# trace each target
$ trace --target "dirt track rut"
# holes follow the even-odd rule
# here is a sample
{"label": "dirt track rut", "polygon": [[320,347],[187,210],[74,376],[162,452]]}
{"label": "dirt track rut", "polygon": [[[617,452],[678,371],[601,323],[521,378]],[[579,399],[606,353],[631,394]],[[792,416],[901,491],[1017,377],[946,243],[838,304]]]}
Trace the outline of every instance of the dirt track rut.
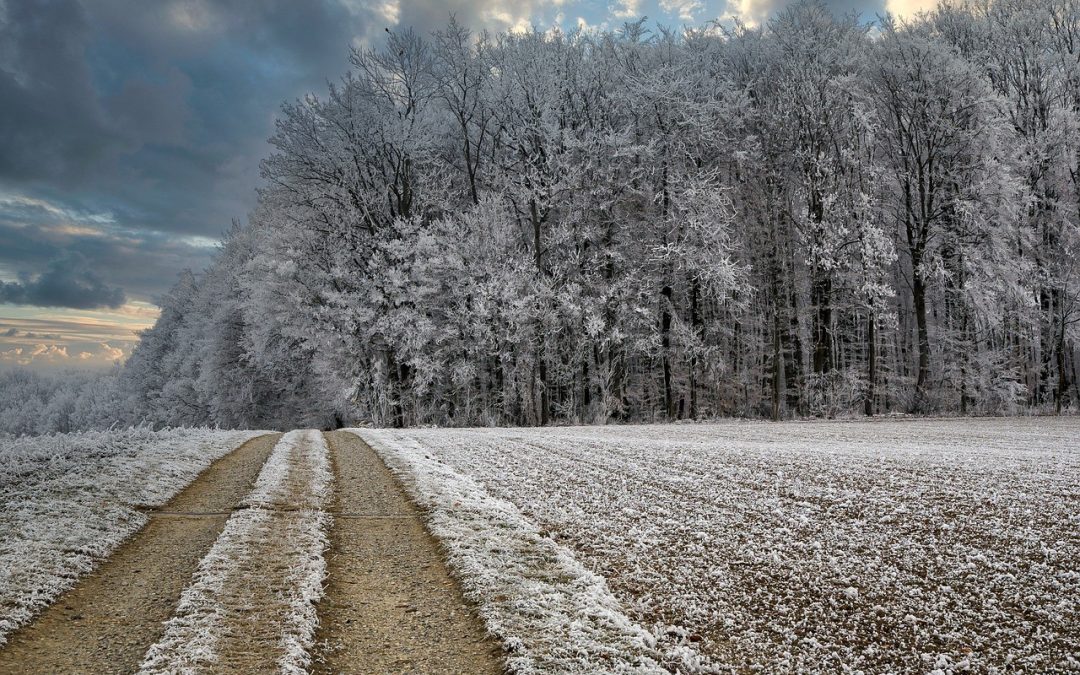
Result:
{"label": "dirt track rut", "polygon": [[0,650],[0,673],[128,673],[136,671],[148,647],[158,639],[199,562],[218,537],[231,512],[247,494],[280,435],[272,434],[252,439],[216,462],[154,515],[146,527],[122,545],[109,558],[34,620],[11,636],[10,643]]}
{"label": "dirt track rut", "polygon": [[297,431],[284,435],[272,452],[243,508],[232,516],[185,591],[162,639],[149,650],[143,664],[143,673],[257,673],[279,671],[295,672],[305,666],[316,619],[313,602],[321,592],[325,531],[329,518],[323,509],[331,492],[332,479],[326,442],[319,431]]}
{"label": "dirt track rut", "polygon": [[327,433],[337,483],[334,521],[327,558],[328,582],[320,607],[320,630],[316,636],[315,673],[456,673],[480,675],[503,672],[500,649],[487,635],[480,620],[471,612],[450,575],[436,541],[425,531],[420,512],[408,499],[399,484],[373,450],[351,432]]}

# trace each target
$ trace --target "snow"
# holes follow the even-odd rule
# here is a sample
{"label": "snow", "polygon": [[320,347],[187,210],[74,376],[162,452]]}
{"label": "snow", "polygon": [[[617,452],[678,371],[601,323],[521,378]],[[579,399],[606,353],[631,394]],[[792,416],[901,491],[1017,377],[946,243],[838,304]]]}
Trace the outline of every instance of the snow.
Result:
{"label": "snow", "polygon": [[199,429],[152,430],[136,428],[126,430],[0,439],[0,646],[13,630],[29,621],[149,520],[138,508],[163,505],[210,464],[259,432],[228,432]]}
{"label": "snow", "polygon": [[[1080,420],[1073,418],[920,420],[512,429],[358,431],[406,481],[418,502],[431,512],[431,530],[446,543],[452,566],[480,607],[492,633],[521,646],[519,670],[544,667],[558,644],[587,657],[605,644],[565,630],[564,613],[583,579],[602,592],[605,610],[618,616],[642,654],[684,671],[915,672],[1059,672],[1080,668],[1080,569]],[[551,561],[574,571],[563,579],[550,573]],[[546,585],[540,594],[532,589],[534,569]],[[562,594],[562,601],[546,607],[540,600]]]}
{"label": "snow", "polygon": [[200,563],[161,639],[148,650],[141,670],[145,673],[188,672],[220,663],[219,640],[233,631],[275,644],[280,672],[303,673],[310,664],[310,651],[317,623],[315,603],[321,598],[326,571],[324,555],[331,517],[323,508],[331,495],[332,479],[328,448],[322,434],[316,431],[293,431],[283,436],[270,455],[242,509],[230,517],[217,541]]}

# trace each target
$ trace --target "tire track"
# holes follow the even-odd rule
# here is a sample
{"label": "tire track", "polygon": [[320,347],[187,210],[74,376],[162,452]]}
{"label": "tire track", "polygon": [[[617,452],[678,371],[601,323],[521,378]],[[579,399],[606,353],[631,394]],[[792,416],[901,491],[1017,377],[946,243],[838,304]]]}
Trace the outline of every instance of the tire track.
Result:
{"label": "tire track", "polygon": [[327,557],[328,581],[324,598],[319,606],[320,626],[316,639],[315,673],[458,673],[479,675],[503,672],[501,650],[463,599],[460,588],[450,575],[437,542],[425,531],[421,512],[408,499],[399,484],[372,449],[354,434],[338,431],[328,435],[337,483],[335,511],[345,515],[334,520]]}
{"label": "tire track", "polygon": [[276,672],[305,672],[316,623],[314,603],[321,597],[325,568],[323,556],[330,517],[322,508],[330,496],[332,481],[325,440],[318,431],[292,431],[281,438],[261,472],[254,488],[245,501],[247,508],[232,515],[217,541],[200,563],[190,586],[186,589],[162,639],[148,650],[141,671],[146,673],[203,672],[225,673]]}

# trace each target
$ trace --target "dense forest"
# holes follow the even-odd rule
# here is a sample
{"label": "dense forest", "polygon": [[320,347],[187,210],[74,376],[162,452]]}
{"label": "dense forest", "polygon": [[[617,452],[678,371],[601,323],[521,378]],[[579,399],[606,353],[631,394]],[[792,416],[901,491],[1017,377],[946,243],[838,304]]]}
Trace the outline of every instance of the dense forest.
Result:
{"label": "dense forest", "polygon": [[1075,409],[1080,396],[1080,4],[1076,0],[997,0],[945,5],[910,22],[835,17],[822,4],[801,1],[760,27],[716,25],[670,32],[638,21],[609,32],[477,34],[454,22],[431,35],[389,31],[383,46],[351,52],[351,70],[323,94],[284,105],[262,170],[266,185],[248,223],[234,225],[209,270],[184,276],[162,302],[162,313],[108,391],[127,422],[260,428],[352,424],[538,425],[745,416],[772,418],[894,413],[989,414]]}

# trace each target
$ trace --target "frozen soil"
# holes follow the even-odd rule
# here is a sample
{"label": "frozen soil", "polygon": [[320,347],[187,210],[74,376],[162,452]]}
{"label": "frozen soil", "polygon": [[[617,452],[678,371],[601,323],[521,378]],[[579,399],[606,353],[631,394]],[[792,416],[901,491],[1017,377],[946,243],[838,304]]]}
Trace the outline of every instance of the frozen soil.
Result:
{"label": "frozen soil", "polygon": [[[1080,671],[1080,419],[1064,417],[1024,419],[886,420],[868,422],[742,423],[541,429],[451,429],[360,432],[416,489],[419,502],[438,502],[445,532],[470,528],[472,514],[446,486],[468,485],[477,505],[492,504],[490,522],[501,520],[494,511],[520,513],[560,550],[603,578],[632,621],[650,630],[661,655],[699,653],[701,660],[682,671],[843,673],[1044,673]],[[466,586],[480,588],[523,556],[508,548],[501,556],[469,557],[461,572]],[[511,620],[522,611],[491,592],[482,595],[481,611]],[[538,643],[535,658],[550,656]]]}
{"label": "frozen soil", "polygon": [[421,515],[375,452],[352,433],[327,433],[337,485],[327,561],[328,574],[324,598],[319,605],[320,627],[315,640],[314,673],[502,673],[501,651],[467,605],[457,584],[449,573],[437,542],[425,531]]}
{"label": "frozen soil", "polygon": [[254,438],[212,464],[203,474],[161,508],[145,511],[151,517],[147,526],[123,544],[96,569],[63,595],[29,624],[11,635],[9,643],[0,650],[0,673],[134,673],[149,646],[158,639],[199,562],[219,536],[231,512],[250,490],[279,436],[274,434]]}

